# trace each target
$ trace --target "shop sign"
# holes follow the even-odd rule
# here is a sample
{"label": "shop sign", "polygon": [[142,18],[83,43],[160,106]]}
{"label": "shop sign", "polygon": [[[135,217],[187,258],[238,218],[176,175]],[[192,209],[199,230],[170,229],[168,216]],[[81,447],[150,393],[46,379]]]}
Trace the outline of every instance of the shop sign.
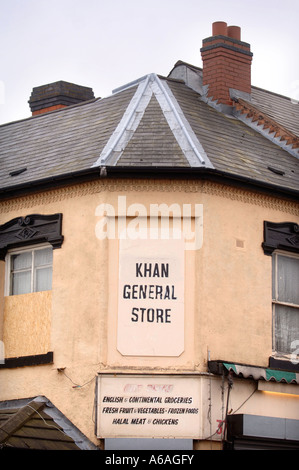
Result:
{"label": "shop sign", "polygon": [[121,355],[146,356],[179,356],[184,350],[184,240],[131,240],[120,240],[119,257],[118,310],[117,347]]}
{"label": "shop sign", "polygon": [[170,376],[102,375],[98,377],[97,400],[97,438],[126,438],[130,437],[147,438],[200,438],[202,418],[200,409],[201,395],[200,381],[196,378],[191,376]]}

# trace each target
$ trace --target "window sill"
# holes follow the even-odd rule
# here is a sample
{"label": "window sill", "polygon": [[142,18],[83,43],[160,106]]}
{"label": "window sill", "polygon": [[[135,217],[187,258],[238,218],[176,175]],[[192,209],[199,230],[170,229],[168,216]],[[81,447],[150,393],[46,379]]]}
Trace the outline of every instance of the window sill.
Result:
{"label": "window sill", "polygon": [[292,362],[291,359],[288,359],[277,356],[278,357],[271,356],[269,359],[269,367],[274,369],[278,369],[286,371],[295,372],[299,373],[299,360],[298,363]]}
{"label": "window sill", "polygon": [[6,358],[4,359],[4,363],[0,363],[0,369],[7,369],[21,367],[40,365],[47,364],[52,364],[53,362],[53,352],[49,352],[45,354],[18,357]]}

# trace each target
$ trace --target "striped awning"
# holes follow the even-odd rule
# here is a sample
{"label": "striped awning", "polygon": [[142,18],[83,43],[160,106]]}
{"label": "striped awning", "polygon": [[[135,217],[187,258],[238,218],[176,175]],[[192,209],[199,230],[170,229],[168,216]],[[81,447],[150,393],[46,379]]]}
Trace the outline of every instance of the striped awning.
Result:
{"label": "striped awning", "polygon": [[253,366],[242,365],[233,363],[227,363],[223,362],[223,365],[227,371],[233,371],[235,375],[240,377],[247,378],[251,378],[255,380],[261,380],[263,379],[267,381],[275,381],[277,382],[299,384],[299,373],[289,371],[285,371],[276,369],[264,368]]}

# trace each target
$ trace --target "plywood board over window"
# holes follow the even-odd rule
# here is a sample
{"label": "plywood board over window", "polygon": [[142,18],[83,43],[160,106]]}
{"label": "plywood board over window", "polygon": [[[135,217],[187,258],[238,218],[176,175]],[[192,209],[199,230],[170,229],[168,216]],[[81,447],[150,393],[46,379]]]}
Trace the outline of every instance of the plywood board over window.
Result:
{"label": "plywood board over window", "polygon": [[43,291],[34,293],[5,297],[4,308],[3,340],[5,347],[5,354],[6,358],[44,354],[50,350],[51,305],[52,305],[52,291]]}

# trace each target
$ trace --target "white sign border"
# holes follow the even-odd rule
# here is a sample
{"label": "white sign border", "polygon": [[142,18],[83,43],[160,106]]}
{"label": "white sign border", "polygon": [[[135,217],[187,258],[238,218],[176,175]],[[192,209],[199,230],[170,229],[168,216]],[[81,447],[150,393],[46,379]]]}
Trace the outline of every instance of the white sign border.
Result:
{"label": "white sign border", "polygon": [[[98,439],[113,438],[157,438],[202,439],[202,409],[201,382],[198,376],[193,375],[171,374],[164,375],[160,374],[105,374],[97,375],[96,402],[96,434]],[[147,413],[141,414],[133,412],[128,414],[110,413],[103,413],[104,407],[119,408],[127,404],[135,409],[136,406],[145,408],[156,407],[166,407],[174,409],[188,409],[194,411],[189,414],[168,412],[164,415]],[[177,425],[170,427],[166,424],[159,424],[154,428],[146,422],[147,428],[145,433],[142,426],[146,423],[130,424],[131,418],[139,420],[141,416],[147,420],[153,420],[161,418],[179,420]],[[163,399],[156,404],[140,403],[134,400],[148,396],[159,396]],[[128,423],[123,422],[109,426],[109,421],[114,419],[128,419]],[[180,396],[170,394],[173,390],[172,385],[180,385]],[[165,403],[164,398],[179,398],[178,402]],[[140,386],[152,386],[152,395],[146,387],[146,396]],[[127,390],[121,392],[120,388],[125,386]],[[115,389],[117,393],[111,393],[111,389]],[[133,401],[129,401],[130,397],[134,397]],[[192,398],[190,403],[185,402]],[[117,401],[107,401],[112,399]],[[198,412],[194,412],[197,408]]]}

